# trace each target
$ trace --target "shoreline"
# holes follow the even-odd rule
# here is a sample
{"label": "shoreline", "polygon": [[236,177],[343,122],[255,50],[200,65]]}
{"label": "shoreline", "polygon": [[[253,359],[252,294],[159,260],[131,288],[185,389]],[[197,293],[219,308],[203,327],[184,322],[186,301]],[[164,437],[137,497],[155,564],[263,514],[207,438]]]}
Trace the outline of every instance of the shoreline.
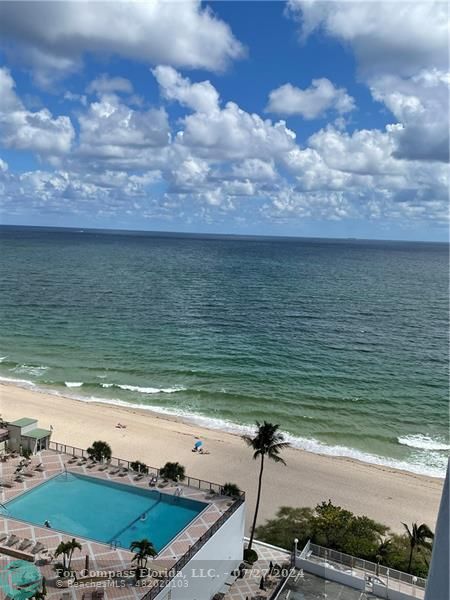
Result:
{"label": "shoreline", "polygon": [[[11,385],[35,393],[40,393],[68,399],[87,404],[104,405],[128,410],[141,412],[155,417],[183,423],[196,427],[238,436],[245,434],[251,434],[253,430],[252,426],[215,417],[173,409],[150,405],[114,398],[105,398],[73,393],[82,386],[83,382],[64,382],[66,387],[62,391],[48,385],[36,383],[30,380],[11,378],[0,376],[0,385]],[[347,446],[326,444],[315,439],[300,437],[286,431],[282,431],[286,441],[294,448],[301,451],[334,458],[344,458],[367,465],[371,465],[411,474],[444,480],[446,472],[446,465],[441,471],[434,466],[425,469],[418,464],[408,462],[404,460],[375,454]],[[151,393],[162,392],[171,393],[185,389],[173,387],[144,393]],[[113,384],[107,384],[102,387],[117,387],[130,390],[130,386],[124,386]]]}
{"label": "shoreline", "polygon": [[[53,426],[53,441],[85,448],[96,439],[103,439],[111,444],[114,456],[126,459],[141,460],[157,468],[169,460],[175,460],[186,466],[187,473],[195,477],[220,483],[234,482],[247,492],[247,526],[252,514],[256,494],[257,466],[239,434],[199,425],[181,417],[140,408],[122,406],[114,403],[75,399],[69,396],[22,387],[11,382],[0,382],[0,413],[5,420],[12,420],[25,416],[36,417],[42,427]],[[259,524],[272,517],[280,506],[311,506],[328,499],[358,514],[364,514],[387,525],[395,532],[402,532],[401,522],[424,522],[434,529],[444,479],[414,473],[392,467],[364,462],[355,458],[314,453],[290,446],[283,455],[287,463],[286,468],[267,462],[263,488]],[[210,454],[201,455],[191,452],[196,436],[200,437]],[[115,426],[119,422],[124,422],[128,428],[118,430]]]}

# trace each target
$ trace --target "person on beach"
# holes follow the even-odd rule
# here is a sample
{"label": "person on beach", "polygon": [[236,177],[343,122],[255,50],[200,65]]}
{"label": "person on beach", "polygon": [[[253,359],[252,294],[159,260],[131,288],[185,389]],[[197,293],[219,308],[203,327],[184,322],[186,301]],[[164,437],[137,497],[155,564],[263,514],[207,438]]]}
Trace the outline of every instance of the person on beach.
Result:
{"label": "person on beach", "polygon": [[47,520],[45,520],[44,525],[47,528],[51,528],[51,525],[49,521]]}

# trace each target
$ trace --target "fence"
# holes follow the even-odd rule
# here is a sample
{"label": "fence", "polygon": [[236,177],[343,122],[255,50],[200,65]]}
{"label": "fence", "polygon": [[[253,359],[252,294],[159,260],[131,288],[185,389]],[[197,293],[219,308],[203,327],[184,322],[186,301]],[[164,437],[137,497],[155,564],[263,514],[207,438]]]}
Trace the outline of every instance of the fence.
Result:
{"label": "fence", "polygon": [[[222,494],[223,485],[205,480],[200,479],[189,476],[186,476],[183,482],[189,487],[209,492],[213,492],[218,494]],[[56,442],[50,442],[49,445],[50,450],[76,457],[83,458],[88,458],[88,454],[87,450]],[[112,458],[108,461],[111,467],[123,467],[131,471],[131,464],[135,461],[131,461],[115,457],[110,457]],[[160,476],[160,469],[155,467],[148,466],[148,471],[149,475]],[[245,493],[241,492],[240,497],[245,498]]]}

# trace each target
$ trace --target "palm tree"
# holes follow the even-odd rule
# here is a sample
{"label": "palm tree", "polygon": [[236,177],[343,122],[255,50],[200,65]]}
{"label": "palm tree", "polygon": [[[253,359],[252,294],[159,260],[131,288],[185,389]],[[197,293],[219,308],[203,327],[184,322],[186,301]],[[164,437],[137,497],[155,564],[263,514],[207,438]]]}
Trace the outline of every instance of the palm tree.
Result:
{"label": "palm tree", "polygon": [[228,482],[223,485],[221,492],[223,495],[228,496],[235,498],[239,496],[241,492],[240,488],[235,484],[230,482]]}
{"label": "palm tree", "polygon": [[285,465],[285,461],[279,456],[279,452],[290,445],[284,441],[284,436],[279,431],[279,424],[274,425],[265,421],[261,424],[256,421],[257,430],[254,437],[244,435],[243,439],[254,452],[252,457],[256,460],[260,456],[260,467],[257,496],[256,504],[252,527],[248,547],[251,551],[253,542],[260,502],[264,461],[266,456],[276,462]]}
{"label": "palm tree", "polygon": [[112,455],[112,451],[110,445],[106,442],[100,440],[92,442],[92,446],[87,449],[87,452],[90,458],[98,462],[102,462],[104,460],[110,460]]}
{"label": "palm tree", "polygon": [[134,556],[132,560],[137,562],[136,577],[137,581],[140,578],[141,572],[147,565],[148,558],[156,556],[157,552],[152,543],[148,539],[144,538],[145,539],[133,541],[130,546],[130,551],[134,552]]}
{"label": "palm tree", "polygon": [[389,538],[380,538],[380,542],[376,551],[375,559],[377,563],[376,573],[377,577],[379,574],[379,570],[380,564],[386,564],[392,545],[392,540]]}
{"label": "palm tree", "polygon": [[73,554],[76,549],[81,551],[82,547],[80,543],[73,537],[72,540],[67,542],[62,541],[58,546],[55,551],[55,557],[62,555],[63,557],[63,569],[65,572],[70,571],[71,563]]}
{"label": "palm tree", "polygon": [[407,524],[402,523],[408,536],[410,545],[410,551],[407,571],[411,572],[412,561],[415,548],[422,548],[431,550],[432,546],[432,542],[434,535],[428,526],[424,523],[417,525],[417,523],[412,523],[411,530]]}

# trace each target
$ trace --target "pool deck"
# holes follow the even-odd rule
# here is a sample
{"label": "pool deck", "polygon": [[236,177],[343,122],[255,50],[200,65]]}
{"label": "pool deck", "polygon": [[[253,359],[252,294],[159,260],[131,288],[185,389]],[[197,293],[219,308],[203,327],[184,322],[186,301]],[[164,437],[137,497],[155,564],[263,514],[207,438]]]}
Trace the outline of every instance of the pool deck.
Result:
{"label": "pool deck", "polygon": [[[12,488],[1,486],[0,501],[3,504],[42,483],[48,479],[67,470],[74,473],[78,473],[91,477],[130,485],[142,489],[148,489],[148,477],[134,482],[135,473],[128,473],[121,477],[109,474],[109,470],[99,471],[97,466],[89,470],[85,464],[68,464],[69,455],[48,450],[40,453],[32,458],[31,478],[24,476],[22,482],[14,482]],[[61,599],[68,600],[85,598],[87,600],[91,598],[91,590],[60,589],[56,587],[53,564],[59,560],[50,560],[50,556],[61,541],[69,541],[74,536],[23,522],[1,514],[0,519],[0,534],[15,534],[18,538],[31,540],[34,544],[40,541],[50,553],[36,553],[36,564],[40,569],[47,582],[47,598],[52,600]],[[230,498],[219,496],[208,498],[208,492],[180,484],[183,491],[183,497],[208,503],[207,508],[201,513],[162,550],[155,559],[149,562],[149,567],[170,569],[197,540],[219,519],[232,503]],[[82,552],[75,552],[71,567],[78,572],[84,569],[86,556],[89,556],[89,570],[130,570],[133,554],[121,548],[114,549],[109,545],[75,536],[82,545]],[[142,598],[148,587],[144,591],[131,584],[124,587],[104,587],[104,599],[126,600]],[[21,458],[17,457],[0,463],[0,482],[11,481]],[[0,553],[0,569],[4,569],[13,558]],[[169,485],[163,489],[155,488],[163,494],[175,494],[176,485]],[[21,542],[12,545],[13,550],[18,550]],[[33,470],[42,462],[42,471]]]}

